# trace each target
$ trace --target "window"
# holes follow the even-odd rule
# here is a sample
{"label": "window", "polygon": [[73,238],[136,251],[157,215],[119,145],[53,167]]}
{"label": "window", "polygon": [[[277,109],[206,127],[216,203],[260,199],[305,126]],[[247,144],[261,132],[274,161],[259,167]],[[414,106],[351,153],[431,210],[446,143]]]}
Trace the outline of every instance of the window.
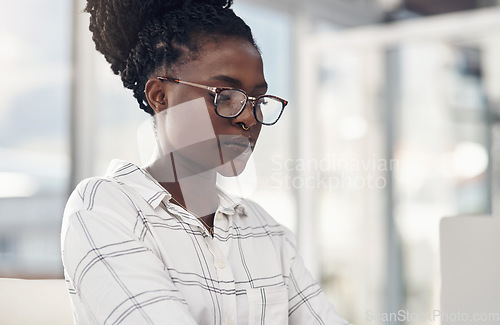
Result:
{"label": "window", "polygon": [[0,39],[2,43],[2,52],[0,56],[0,70],[2,74],[0,91],[2,100],[0,104],[0,244],[1,248],[0,263],[0,276],[57,277],[62,275],[59,248],[60,221],[68,191],[69,162],[68,155],[68,141],[70,53],[70,2],[59,0],[40,1],[22,0],[8,3],[8,9],[0,13]]}

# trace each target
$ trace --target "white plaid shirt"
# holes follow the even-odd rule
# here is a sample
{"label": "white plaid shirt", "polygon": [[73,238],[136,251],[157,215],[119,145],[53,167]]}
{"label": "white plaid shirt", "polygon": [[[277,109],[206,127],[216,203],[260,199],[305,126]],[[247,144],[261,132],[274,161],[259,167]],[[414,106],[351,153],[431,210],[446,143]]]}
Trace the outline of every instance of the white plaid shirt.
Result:
{"label": "white plaid shirt", "polygon": [[169,201],[171,197],[146,171],[130,163],[114,160],[106,177],[87,179],[80,183],[69,199],[64,215],[61,240],[63,264],[77,324],[298,324],[347,324],[337,313],[306,269],[302,260],[297,254],[293,235],[271,217],[256,203],[233,197],[219,190],[220,205],[215,215],[213,239],[195,216]]}

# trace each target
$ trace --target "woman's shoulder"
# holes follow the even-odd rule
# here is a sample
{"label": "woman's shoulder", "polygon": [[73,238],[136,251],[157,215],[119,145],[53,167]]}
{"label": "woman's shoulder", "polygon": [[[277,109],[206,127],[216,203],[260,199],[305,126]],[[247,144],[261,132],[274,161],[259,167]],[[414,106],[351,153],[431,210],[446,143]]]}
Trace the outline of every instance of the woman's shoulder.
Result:
{"label": "woman's shoulder", "polygon": [[96,211],[103,207],[101,205],[109,206],[122,204],[124,199],[126,199],[126,195],[117,183],[110,176],[101,176],[99,177],[93,177],[82,180],[76,187],[70,196],[66,204],[65,215],[73,214],[79,211]]}
{"label": "woman's shoulder", "polygon": [[66,205],[65,215],[73,213],[77,211],[99,211],[104,210],[107,212],[117,210],[123,212],[124,209],[137,210],[137,206],[143,203],[138,201],[145,201],[151,204],[151,197],[161,200],[164,190],[143,170],[134,164],[121,161],[112,161],[105,175],[85,179],[80,182],[70,196]]}

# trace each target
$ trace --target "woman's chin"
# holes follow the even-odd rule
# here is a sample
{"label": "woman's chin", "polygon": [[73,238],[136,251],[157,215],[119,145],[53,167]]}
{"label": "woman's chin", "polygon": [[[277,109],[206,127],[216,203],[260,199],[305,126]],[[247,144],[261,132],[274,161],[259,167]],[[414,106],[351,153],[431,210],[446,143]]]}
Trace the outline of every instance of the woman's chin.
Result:
{"label": "woman's chin", "polygon": [[234,177],[240,175],[245,169],[248,159],[234,159],[222,165],[217,168],[217,172],[221,175],[225,177]]}

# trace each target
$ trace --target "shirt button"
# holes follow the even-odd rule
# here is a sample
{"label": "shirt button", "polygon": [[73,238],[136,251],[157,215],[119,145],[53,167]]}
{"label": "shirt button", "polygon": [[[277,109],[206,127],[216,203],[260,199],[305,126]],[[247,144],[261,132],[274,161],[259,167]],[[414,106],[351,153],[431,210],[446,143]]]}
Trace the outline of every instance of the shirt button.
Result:
{"label": "shirt button", "polygon": [[233,325],[233,321],[232,318],[228,318],[227,321],[227,325]]}
{"label": "shirt button", "polygon": [[222,269],[225,268],[225,264],[224,260],[219,260],[217,263],[218,267]]}
{"label": "shirt button", "polygon": [[223,218],[222,214],[219,212],[216,217],[217,222],[218,221],[221,221]]}

